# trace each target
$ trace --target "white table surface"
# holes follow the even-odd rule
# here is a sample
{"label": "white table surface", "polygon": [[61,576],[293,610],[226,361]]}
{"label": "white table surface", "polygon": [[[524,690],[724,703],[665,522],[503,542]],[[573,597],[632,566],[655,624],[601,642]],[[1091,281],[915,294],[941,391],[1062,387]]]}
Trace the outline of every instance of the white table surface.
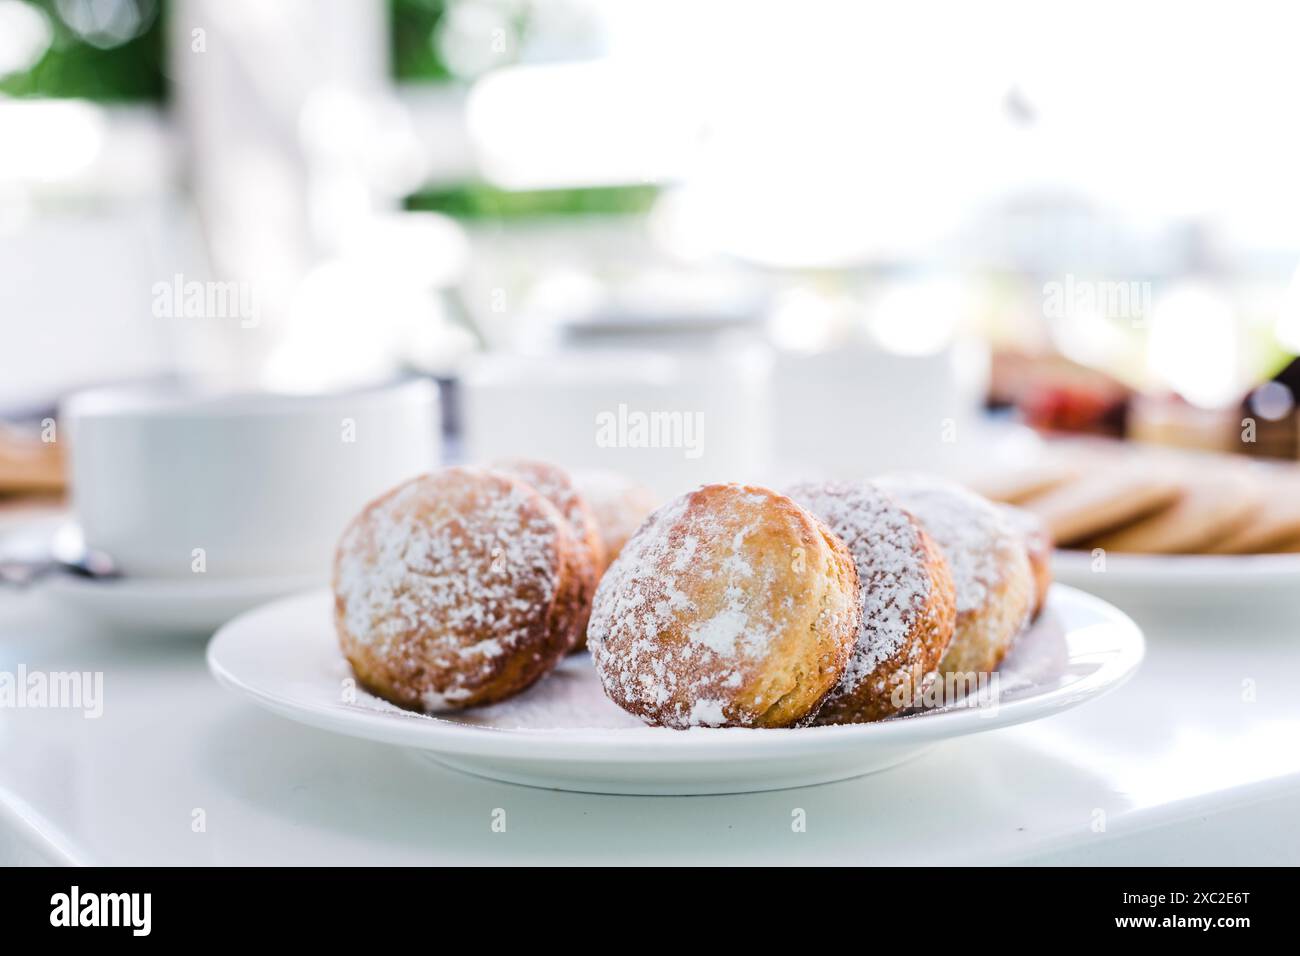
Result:
{"label": "white table surface", "polygon": [[[61,710],[0,710],[0,863],[215,864],[786,863],[881,864],[987,863],[1300,864],[1300,647],[1294,615],[1277,614],[1262,622],[1206,621],[1198,631],[1144,620],[1149,650],[1141,673],[1115,694],[1054,718],[947,742],[907,765],[856,780],[802,789],[734,796],[622,797],[546,791],[488,781],[435,767],[392,747],[330,735],[268,714],[217,686],[205,671],[202,640],[114,638],[74,619],[35,592],[0,591],[0,670],[103,670],[105,710],[98,720]],[[806,814],[806,832],[791,827],[797,808]],[[497,810],[505,810],[505,832],[493,830]],[[206,825],[195,832],[196,809]]]}

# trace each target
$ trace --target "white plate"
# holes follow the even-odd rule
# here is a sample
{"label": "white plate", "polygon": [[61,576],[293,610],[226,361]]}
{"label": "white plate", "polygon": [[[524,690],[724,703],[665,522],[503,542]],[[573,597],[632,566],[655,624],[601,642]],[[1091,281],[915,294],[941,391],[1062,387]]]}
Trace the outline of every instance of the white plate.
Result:
{"label": "white plate", "polygon": [[589,661],[577,655],[523,695],[502,704],[449,716],[432,717],[401,710],[353,686],[349,667],[337,648],[331,619],[332,597],[325,589],[279,601],[234,619],[212,638],[206,658],[216,680],[276,713],[321,729],[410,748],[445,765],[486,777],[533,786],[601,793],[690,794],[760,791],[829,782],[888,768],[920,753],[941,740],[1037,719],[1076,705],[1117,687],[1134,673],[1143,656],[1143,635],[1123,613],[1095,598],[1058,585],[1040,622],[1024,635],[999,672],[999,693],[994,703],[949,707],[868,725],[775,730],[731,729],[674,730],[645,727],[605,699]]}
{"label": "white plate", "polygon": [[221,578],[194,575],[193,579],[158,579],[124,578],[97,580],[62,574],[44,577],[35,585],[52,604],[118,634],[207,636],[236,615],[274,599],[319,584],[319,577]]}
{"label": "white plate", "polygon": [[1104,564],[1094,559],[1090,552],[1057,550],[1052,561],[1055,579],[1101,596],[1134,613],[1155,613],[1167,619],[1212,620],[1216,628],[1223,619],[1240,622],[1243,617],[1270,616],[1300,607],[1300,554],[1258,555],[1177,555],[1105,554]]}

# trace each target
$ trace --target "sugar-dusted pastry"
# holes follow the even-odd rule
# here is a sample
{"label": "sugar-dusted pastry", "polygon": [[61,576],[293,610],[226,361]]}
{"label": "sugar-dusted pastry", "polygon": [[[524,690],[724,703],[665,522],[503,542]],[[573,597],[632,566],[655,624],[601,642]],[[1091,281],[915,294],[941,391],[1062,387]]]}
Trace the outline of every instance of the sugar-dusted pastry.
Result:
{"label": "sugar-dusted pastry", "polygon": [[1183,492],[1182,484],[1157,468],[1143,469],[1132,467],[1100,466],[1042,494],[1021,502],[1020,506],[1041,517],[1057,546],[1072,546],[1141,519],[1173,504]]}
{"label": "sugar-dusted pastry", "polygon": [[655,507],[656,499],[649,489],[620,473],[604,470],[576,471],[573,477],[579,490],[592,509],[604,545],[605,561],[600,569],[601,573],[613,562],[626,542]]}
{"label": "sugar-dusted pastry", "polygon": [[862,616],[853,654],[840,681],[817,714],[815,723],[856,723],[882,719],[915,704],[932,678],[951,640],[955,622],[954,588],[949,570],[935,543],[911,515],[873,484],[860,482],[805,482],[788,489],[788,495],[822,520],[847,546],[854,559],[859,577]]}
{"label": "sugar-dusted pastry", "polygon": [[939,666],[942,673],[987,673],[996,669],[1029,618],[1034,602],[1035,584],[1023,536],[996,505],[963,488],[940,479],[906,476],[892,476],[878,480],[881,487],[917,518],[938,545],[947,562],[954,582],[957,615],[953,638]]}
{"label": "sugar-dusted pastry", "polygon": [[673,727],[785,727],[810,716],[840,680],[856,642],[860,619],[858,577],[848,548],[817,519],[786,496],[757,486],[708,485],[675,499],[654,512],[627,543],[600,583],[587,640],[605,692],[617,705],[649,723]]}
{"label": "sugar-dusted pastry", "polygon": [[599,578],[605,566],[605,548],[594,512],[568,473],[556,465],[532,460],[514,459],[493,463],[491,468],[522,480],[531,485],[556,507],[571,526],[577,549],[578,572],[572,581],[565,598],[576,606],[571,646],[576,650],[584,646],[586,629],[592,601]]}
{"label": "sugar-dusted pastry", "polygon": [[1246,525],[1259,500],[1254,484],[1240,469],[1220,468],[1215,470],[1192,472],[1183,479],[1183,491],[1172,504],[1102,535],[1090,538],[1082,546],[1118,552],[1159,553],[1190,553],[1203,551]]}
{"label": "sugar-dusted pastry", "polygon": [[1004,513],[1015,527],[1023,534],[1027,552],[1035,584],[1035,593],[1032,617],[1037,618],[1045,605],[1052,581],[1051,559],[1054,545],[1045,523],[1035,514],[1019,507],[1003,505]]}
{"label": "sugar-dusted pastry", "polygon": [[429,711],[451,710],[499,701],[523,689],[550,670],[569,649],[579,607],[566,597],[583,566],[569,522],[535,488],[513,477],[481,469],[450,467],[407,482],[370,503],[349,525],[339,542],[334,565],[335,624],[341,646],[362,686],[401,706]]}

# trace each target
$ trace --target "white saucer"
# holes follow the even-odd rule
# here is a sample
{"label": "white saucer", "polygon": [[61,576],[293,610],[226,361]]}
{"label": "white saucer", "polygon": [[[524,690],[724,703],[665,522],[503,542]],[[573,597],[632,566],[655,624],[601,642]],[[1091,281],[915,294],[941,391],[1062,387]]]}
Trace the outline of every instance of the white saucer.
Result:
{"label": "white saucer", "polygon": [[1192,624],[1199,616],[1217,626],[1223,619],[1240,621],[1253,616],[1271,616],[1300,609],[1300,554],[1254,555],[1152,555],[1107,553],[1103,564],[1088,552],[1057,550],[1052,560],[1055,579],[1101,596],[1134,613],[1154,614]]}
{"label": "white saucer", "polygon": [[97,580],[65,574],[45,576],[34,586],[55,606],[92,621],[97,625],[119,634],[208,636],[222,624],[241,613],[266,602],[320,584],[319,576],[220,578],[198,575],[183,579],[118,578]]}
{"label": "white saucer", "polygon": [[526,693],[503,704],[436,718],[401,710],[353,686],[351,671],[338,650],[332,625],[330,592],[319,590],[279,601],[233,619],[212,638],[206,657],[216,680],[280,715],[329,731],[406,747],[443,764],[485,777],[534,786],[601,793],[692,794],[759,791],[823,783],[882,770],[917,755],[941,740],[1037,719],[1082,703],[1118,686],[1134,673],[1143,656],[1143,638],[1136,625],[1116,608],[1071,588],[1056,586],[1042,620],[1024,635],[998,673],[1000,693],[993,704],[958,705],[869,725],[777,730],[723,729],[672,730],[646,727],[607,700],[586,657],[576,655]]}

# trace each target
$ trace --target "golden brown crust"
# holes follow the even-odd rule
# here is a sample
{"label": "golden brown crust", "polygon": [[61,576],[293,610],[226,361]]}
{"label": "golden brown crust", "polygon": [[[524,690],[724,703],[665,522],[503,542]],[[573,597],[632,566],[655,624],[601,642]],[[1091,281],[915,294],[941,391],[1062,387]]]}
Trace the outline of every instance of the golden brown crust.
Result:
{"label": "golden brown crust", "polygon": [[1057,439],[1048,443],[1036,463],[1006,468],[970,483],[978,492],[1040,514],[1049,525],[1058,547],[1087,551],[1095,549],[1148,554],[1246,554],[1278,551],[1300,535],[1300,468],[1291,463],[1244,459],[1240,456],[1132,442]]}
{"label": "golden brown crust", "polygon": [[617,557],[626,542],[656,506],[655,496],[648,488],[619,473],[607,471],[575,472],[573,479],[593,511],[605,550],[605,559],[600,570],[601,575]]}
{"label": "golden brown crust", "polygon": [[932,539],[922,530],[922,550],[921,566],[929,580],[930,590],[919,611],[910,639],[912,649],[909,660],[903,653],[894,654],[879,671],[870,690],[843,698],[829,700],[817,714],[816,724],[831,724],[869,722],[887,718],[913,706],[939,671],[941,661],[955,634],[956,615],[954,590],[946,563]]}
{"label": "golden brown crust", "polygon": [[1293,507],[1300,503],[1300,489],[1296,489],[1296,502],[1284,504],[1272,499],[1256,506],[1241,526],[1226,533],[1204,550],[1206,554],[1234,555],[1284,553],[1293,550],[1293,542],[1300,538],[1300,513],[1276,513],[1280,508]]}
{"label": "golden brown crust", "polygon": [[1037,619],[1045,605],[1052,581],[1051,559],[1054,545],[1045,523],[1036,515],[1022,508],[1004,505],[1006,514],[1012,523],[1024,536],[1027,554],[1034,579],[1034,602],[1030,618]]}
{"label": "golden brown crust", "polygon": [[996,671],[1027,622],[1033,595],[1032,579],[1026,558],[1022,554],[1023,572],[1010,573],[1005,581],[991,592],[989,603],[981,608],[958,613],[953,643],[938,667],[941,674],[989,674]]}
{"label": "golden brown crust", "polygon": [[1230,535],[1247,524],[1259,499],[1253,483],[1244,473],[1236,470],[1223,469],[1216,473],[1202,473],[1185,479],[1181,495],[1169,506],[1088,541],[1083,547],[1118,552],[1151,553],[1190,553],[1206,551],[1217,541]]}
{"label": "golden brown crust", "polygon": [[986,674],[996,670],[1030,617],[1036,589],[1024,538],[996,505],[963,488],[936,479],[900,477],[881,480],[888,491],[921,522],[944,554],[953,577],[957,613],[953,638],[938,667],[941,674]]}
{"label": "golden brown crust", "polygon": [[1077,478],[1079,473],[1078,467],[1059,461],[1044,461],[998,472],[993,472],[978,476],[967,483],[972,490],[991,501],[1009,504],[1020,504],[1060,487]]}
{"label": "golden brown crust", "polygon": [[534,488],[515,478],[478,469],[447,468],[403,484],[367,505],[343,533],[336,555],[334,572],[335,622],[341,646],[362,686],[400,706],[429,711],[458,709],[499,701],[519,692],[553,668],[570,646],[576,608],[562,597],[570,591],[577,549],[567,522]]}
{"label": "golden brown crust", "polygon": [[855,641],[859,622],[857,571],[846,547],[822,523],[790,499],[764,488],[731,484],[706,486],[672,501],[654,513],[627,544],[600,584],[588,634],[593,658],[607,695],[624,709],[650,723],[672,727],[713,726],[777,727],[794,725],[811,714],[840,679]]}
{"label": "golden brown crust", "polygon": [[954,587],[944,558],[920,524],[884,492],[868,482],[810,482],[789,488],[790,496],[820,518],[849,547],[859,576],[861,623],[854,650],[845,673],[816,716],[815,723],[826,724],[866,722],[885,718],[910,707],[926,686],[952,638],[955,620]]}
{"label": "golden brown crust", "polygon": [[593,510],[569,474],[557,465],[531,460],[516,459],[493,463],[492,470],[503,472],[531,485],[557,508],[570,525],[576,544],[573,556],[573,572],[562,600],[570,604],[575,612],[570,648],[577,650],[585,647],[585,636],[595,590],[606,563],[603,539]]}
{"label": "golden brown crust", "polygon": [[1180,483],[1156,471],[1144,473],[1131,468],[1118,467],[1090,472],[1022,503],[1021,507],[1039,516],[1046,525],[1054,541],[1060,546],[1072,546],[1157,513],[1175,503],[1183,492]]}

